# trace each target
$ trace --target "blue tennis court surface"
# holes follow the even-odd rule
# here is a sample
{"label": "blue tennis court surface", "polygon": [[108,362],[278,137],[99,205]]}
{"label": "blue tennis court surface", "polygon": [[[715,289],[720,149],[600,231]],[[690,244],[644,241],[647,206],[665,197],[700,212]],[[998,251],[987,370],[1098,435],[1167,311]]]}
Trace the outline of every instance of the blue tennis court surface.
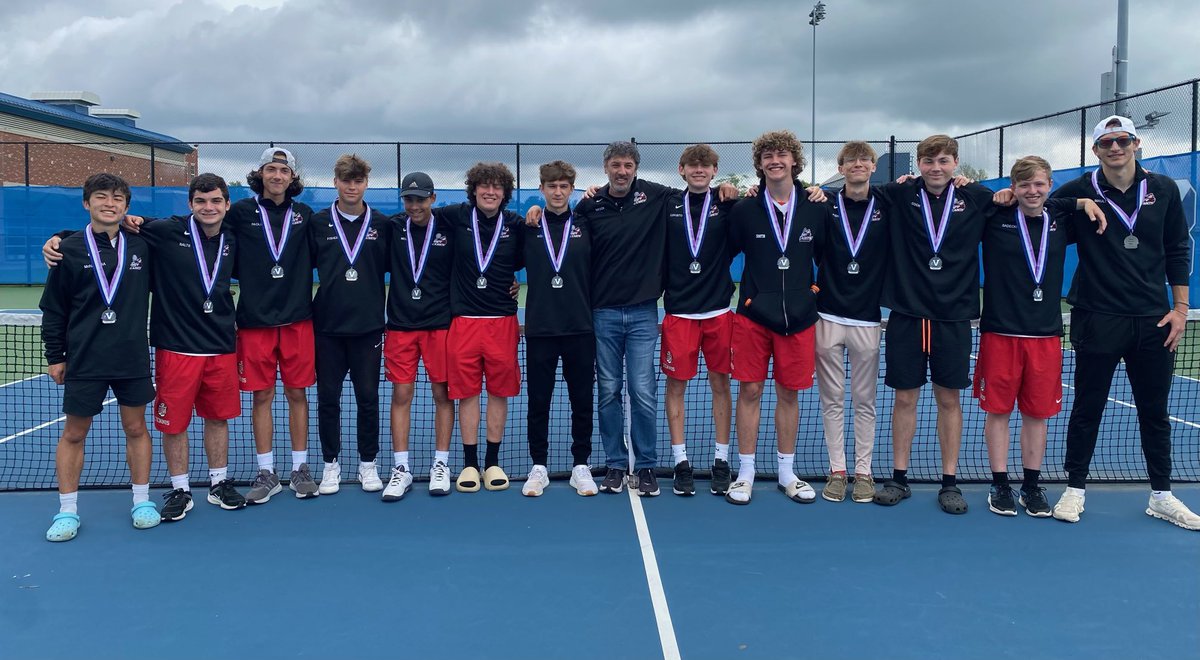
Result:
{"label": "blue tennis court surface", "polygon": [[[139,532],[128,524],[128,491],[84,491],[79,499],[83,524],[78,540],[53,546],[40,538],[58,504],[53,492],[0,493],[0,517],[11,532],[0,553],[5,586],[0,603],[0,658],[248,657],[635,658],[989,657],[1010,658],[1197,658],[1200,635],[1200,535],[1145,516],[1146,486],[1100,485],[1089,487],[1085,518],[1077,525],[1025,517],[1006,519],[987,513],[984,486],[964,487],[973,511],[965,516],[947,516],[937,509],[934,486],[916,486],[912,499],[893,508],[845,503],[794,504],[775,491],[772,481],[759,481],[751,505],[737,508],[703,492],[690,500],[669,495],[640,502],[655,560],[649,570],[628,495],[580,498],[558,481],[539,499],[522,498],[517,490],[431,498],[421,485],[400,503],[386,504],[348,484],[339,495],[297,502],[287,492],[263,506],[228,513],[199,501],[186,520]],[[1176,487],[1185,502],[1200,503],[1200,486]],[[654,604],[654,571],[661,577],[660,606]]]}

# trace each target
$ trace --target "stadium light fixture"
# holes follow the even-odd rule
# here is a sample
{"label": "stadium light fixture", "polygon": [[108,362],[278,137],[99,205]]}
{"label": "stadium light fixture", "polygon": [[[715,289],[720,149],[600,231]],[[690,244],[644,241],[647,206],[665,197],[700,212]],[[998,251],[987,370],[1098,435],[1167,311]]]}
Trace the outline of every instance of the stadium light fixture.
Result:
{"label": "stadium light fixture", "polygon": [[809,15],[809,24],[813,27],[812,48],[812,102],[810,134],[811,140],[809,159],[810,167],[810,177],[815,185],[817,178],[815,172],[816,149],[815,120],[815,111],[816,89],[815,79],[816,73],[816,27],[826,17],[825,4],[817,1]]}

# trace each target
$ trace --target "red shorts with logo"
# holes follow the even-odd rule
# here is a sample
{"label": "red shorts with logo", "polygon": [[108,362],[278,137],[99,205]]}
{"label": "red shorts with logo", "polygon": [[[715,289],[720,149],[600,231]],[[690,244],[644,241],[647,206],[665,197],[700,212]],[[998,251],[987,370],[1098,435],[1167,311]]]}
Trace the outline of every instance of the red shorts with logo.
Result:
{"label": "red shorts with logo", "polygon": [[732,370],[730,349],[734,314],[730,312],[702,320],[689,319],[667,314],[662,323],[660,366],[663,373],[674,380],[689,380],[697,375],[699,356],[702,351],[708,371],[729,374]]}
{"label": "red shorts with logo", "polygon": [[388,381],[394,383],[412,383],[416,381],[418,361],[423,360],[430,383],[446,383],[448,379],[447,372],[447,329],[402,331],[387,330],[384,349],[385,374]]}
{"label": "red shorts with logo", "polygon": [[990,333],[981,333],[979,355],[974,376],[974,394],[985,412],[1004,415],[1012,412],[1015,401],[1021,413],[1037,418],[1050,418],[1062,410],[1062,346],[1060,337],[1016,337]]}
{"label": "red shorts with logo", "polygon": [[163,433],[173,434],[186,432],[194,409],[197,416],[204,419],[227,420],[237,418],[241,412],[241,402],[238,384],[237,359],[234,353],[211,356],[191,356],[157,348],[155,355],[155,386],[157,391],[153,412],[155,427]]}
{"label": "red shorts with logo", "polygon": [[814,381],[815,359],[815,325],[792,335],[780,335],[740,315],[734,315],[732,333],[732,375],[735,380],[746,382],[766,381],[769,361],[774,358],[772,376],[775,382],[788,389],[801,390],[812,388]]}
{"label": "red shorts with logo", "polygon": [[305,388],[313,385],[316,380],[313,327],[311,319],[280,326],[261,328],[239,328],[237,332],[237,361],[240,386],[243,391],[260,391],[274,388],[277,372],[286,388]]}
{"label": "red shorts with logo", "polygon": [[516,396],[520,391],[521,374],[517,353],[519,338],[519,324],[515,315],[495,318],[453,317],[447,336],[447,364],[449,398],[456,400],[468,398],[480,394],[485,380],[487,392],[492,395],[506,397]]}

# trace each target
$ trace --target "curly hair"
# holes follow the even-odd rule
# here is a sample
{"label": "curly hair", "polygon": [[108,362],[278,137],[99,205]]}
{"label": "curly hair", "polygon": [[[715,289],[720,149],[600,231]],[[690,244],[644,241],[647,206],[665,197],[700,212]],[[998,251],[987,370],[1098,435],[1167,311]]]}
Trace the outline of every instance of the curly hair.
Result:
{"label": "curly hair", "polygon": [[761,167],[761,157],[764,152],[783,150],[791,152],[795,161],[792,171],[792,177],[796,178],[806,165],[802,144],[793,132],[786,130],[778,130],[765,133],[756,138],[752,145],[753,162],[757,176],[761,179],[766,177]]}
{"label": "curly hair", "polygon": [[468,170],[465,181],[467,198],[472,205],[476,205],[475,193],[478,186],[484,183],[490,183],[502,186],[504,190],[504,196],[499,208],[504,209],[511,199],[515,184],[515,177],[509,168],[502,163],[494,162],[490,163],[478,162]]}

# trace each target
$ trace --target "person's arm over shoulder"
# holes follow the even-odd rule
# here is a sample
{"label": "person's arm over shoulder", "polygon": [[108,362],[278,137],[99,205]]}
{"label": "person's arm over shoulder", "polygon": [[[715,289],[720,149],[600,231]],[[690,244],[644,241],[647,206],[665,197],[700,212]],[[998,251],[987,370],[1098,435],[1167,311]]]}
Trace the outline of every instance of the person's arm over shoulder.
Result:
{"label": "person's arm over shoulder", "polygon": [[980,210],[986,212],[989,207],[993,206],[992,199],[994,191],[987,187],[977,182],[973,182],[961,187],[955,187],[955,194],[964,196],[971,200]]}

